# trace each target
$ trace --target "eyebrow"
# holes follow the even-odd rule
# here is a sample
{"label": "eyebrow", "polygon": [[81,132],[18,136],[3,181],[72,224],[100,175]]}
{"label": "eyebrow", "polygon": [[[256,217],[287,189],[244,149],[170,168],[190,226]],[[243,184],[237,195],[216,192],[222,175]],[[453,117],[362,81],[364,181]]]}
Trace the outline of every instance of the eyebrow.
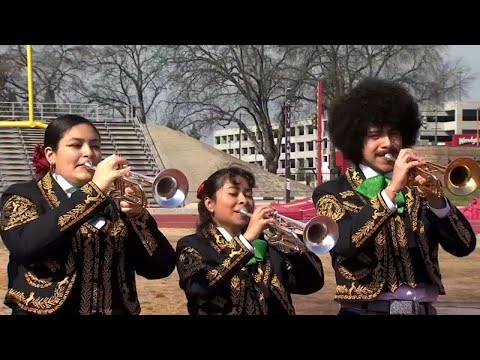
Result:
{"label": "eyebrow", "polygon": [[[67,140],[70,141],[78,141],[82,142],[86,141],[85,139],[81,138],[71,138]],[[100,142],[100,139],[96,138],[92,140],[89,141],[92,142]]]}

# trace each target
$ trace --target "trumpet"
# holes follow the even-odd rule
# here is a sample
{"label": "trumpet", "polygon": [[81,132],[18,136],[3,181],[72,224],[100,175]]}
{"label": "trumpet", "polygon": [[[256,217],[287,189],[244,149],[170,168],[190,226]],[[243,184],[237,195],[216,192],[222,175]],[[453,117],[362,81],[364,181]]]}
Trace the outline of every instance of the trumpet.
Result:
{"label": "trumpet", "polygon": [[[171,208],[176,207],[183,203],[188,193],[189,184],[187,178],[180,170],[174,169],[164,169],[154,177],[147,176],[136,172],[131,172],[126,176],[115,180],[109,192],[109,196],[119,203],[121,200],[140,205],[145,208],[147,205],[147,199],[142,184],[152,184],[153,199],[162,207]],[[96,170],[96,166],[91,163],[91,161],[87,161],[84,165],[87,169]],[[128,193],[124,190],[128,187],[132,188],[134,193]]]}
{"label": "trumpet", "polygon": [[[480,167],[476,161],[467,157],[461,157],[452,161],[446,166],[444,166],[430,162],[426,162],[425,165],[417,166],[409,176],[408,186],[420,186],[414,180],[417,175],[421,175],[426,179],[426,183],[422,185],[437,196],[443,196],[442,184],[433,173],[435,171],[443,173],[445,187],[453,194],[459,196],[467,195],[472,193],[478,188],[480,180]],[[395,162],[396,158],[391,154],[388,153],[384,156],[387,161]]]}
{"label": "trumpet", "polygon": [[[264,232],[266,240],[268,243],[282,252],[288,253],[292,252],[303,253],[310,251],[317,254],[326,253],[333,249],[338,239],[339,234],[336,222],[331,218],[324,216],[316,216],[306,223],[295,220],[274,212],[273,217],[280,219],[289,224],[289,225],[302,231],[304,242],[299,237],[291,228],[277,224],[272,224]],[[239,213],[252,218],[252,214],[245,209],[241,209]]]}

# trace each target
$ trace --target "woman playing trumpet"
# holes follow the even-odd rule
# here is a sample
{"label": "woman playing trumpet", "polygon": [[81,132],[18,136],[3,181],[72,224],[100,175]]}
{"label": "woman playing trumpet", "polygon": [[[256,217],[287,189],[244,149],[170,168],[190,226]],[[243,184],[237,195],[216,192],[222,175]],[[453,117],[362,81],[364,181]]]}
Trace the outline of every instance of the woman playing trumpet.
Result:
{"label": "woman playing trumpet", "polygon": [[[1,237],[10,253],[10,261],[8,265],[8,287],[5,303],[14,310],[11,314],[54,314],[63,315],[86,314],[140,314],[140,309],[135,282],[135,274],[151,279],[163,278],[171,274],[175,266],[175,252],[165,237],[158,229],[155,220],[141,205],[120,201],[119,209],[108,195],[112,182],[127,175],[130,169],[125,159],[113,154],[101,161],[100,136],[94,125],[85,118],[75,115],[63,115],[52,121],[45,130],[44,146],[37,146],[33,161],[39,178],[31,182],[14,184],[4,192],[1,199],[2,216],[1,223]],[[85,167],[87,160],[97,165],[95,172]]]}
{"label": "woman playing trumpet", "polygon": [[[412,96],[400,85],[391,81],[376,79],[366,79],[332,106],[328,124],[332,142],[352,163],[345,174],[334,180],[318,186],[313,193],[313,198],[318,214],[328,216],[336,220],[339,228],[339,239],[331,254],[337,282],[335,299],[341,306],[339,314],[351,315],[372,314],[436,314],[434,304],[440,294],[445,294],[438,261],[438,246],[455,256],[466,256],[476,248],[476,238],[471,226],[460,211],[445,197],[428,186],[426,177],[419,172],[415,179],[416,187],[407,186],[412,171],[417,167],[425,165],[424,160],[407,147],[414,145],[421,124],[417,105]],[[387,154],[393,155],[396,159],[388,158]]]}
{"label": "woman playing trumpet", "polygon": [[[201,184],[196,194],[200,201],[198,207],[200,219],[196,233],[185,237],[179,241],[177,245],[179,284],[186,294],[189,314],[253,314],[257,315],[294,314],[295,312],[290,293],[309,294],[318,291],[323,287],[324,278],[321,260],[311,252],[286,254],[275,249],[263,240],[263,231],[276,221],[270,216],[273,212],[272,207],[264,206],[255,208],[252,192],[255,185],[255,179],[252,173],[239,167],[229,167],[217,171]],[[252,214],[251,218],[241,213],[242,208]]]}

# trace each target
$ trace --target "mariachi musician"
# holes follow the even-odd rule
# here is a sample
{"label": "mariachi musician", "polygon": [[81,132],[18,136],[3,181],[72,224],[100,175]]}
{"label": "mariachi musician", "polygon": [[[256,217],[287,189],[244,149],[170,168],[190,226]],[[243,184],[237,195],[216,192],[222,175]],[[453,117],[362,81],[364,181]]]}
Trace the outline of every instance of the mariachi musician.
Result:
{"label": "mariachi musician", "polygon": [[328,123],[328,131],[334,146],[338,149],[352,162],[345,174],[334,180],[320,185],[314,190],[313,199],[318,214],[328,216],[337,221],[339,229],[339,239],[331,253],[336,279],[336,290],[335,299],[340,305],[339,314],[348,315],[375,314],[437,314],[433,305],[445,291],[442,283],[438,257],[439,246],[452,255],[460,257],[470,254],[476,247],[476,238],[470,224],[460,211],[444,196],[438,180],[432,175],[424,160],[409,147],[415,144],[421,123],[417,104],[411,95],[398,83],[380,79],[364,79],[350,92],[333,104]]}
{"label": "mariachi musician", "polygon": [[[142,204],[119,200],[118,205],[108,196],[113,182],[124,177],[131,171],[124,158],[112,155],[101,161],[100,136],[94,125],[85,118],[75,115],[63,115],[52,121],[45,130],[44,146],[37,146],[34,156],[34,164],[39,177],[34,181],[15,184],[8,188],[1,197],[1,237],[10,253],[8,268],[8,288],[4,304],[12,308],[12,314],[46,314],[73,315],[77,314],[122,315],[140,314],[140,309],[135,282],[136,274],[149,279],[161,279],[171,274],[175,266],[175,252],[164,235],[159,231],[155,221]],[[95,171],[85,166],[88,160],[97,167]],[[125,191],[130,193],[136,190],[127,187]]]}

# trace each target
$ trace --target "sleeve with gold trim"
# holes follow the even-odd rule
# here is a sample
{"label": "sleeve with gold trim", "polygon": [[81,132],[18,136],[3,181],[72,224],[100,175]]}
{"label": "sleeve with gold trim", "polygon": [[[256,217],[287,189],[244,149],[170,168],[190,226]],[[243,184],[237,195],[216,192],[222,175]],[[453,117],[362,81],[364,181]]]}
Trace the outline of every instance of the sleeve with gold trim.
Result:
{"label": "sleeve with gold trim", "polygon": [[439,218],[429,210],[427,210],[427,215],[432,224],[432,229],[437,232],[438,235],[434,237],[440,244],[444,250],[455,256],[459,257],[469,255],[476,248],[476,235],[470,223],[460,211],[447,199],[451,209],[449,214],[443,218]]}
{"label": "sleeve with gold trim", "polygon": [[[374,240],[376,234],[388,218],[395,213],[392,213],[380,194],[371,200],[366,200],[366,204],[357,211],[350,211],[339,198],[339,193],[347,189],[341,189],[335,180],[318,186],[314,191],[312,197],[318,215],[328,216],[337,222],[339,229],[339,239],[333,251],[347,257],[360,250]],[[334,189],[338,186],[338,192]]]}
{"label": "sleeve with gold trim", "polygon": [[52,209],[47,204],[36,184],[36,182],[14,184],[2,194],[1,201],[2,214],[1,219],[1,237],[12,257],[19,263],[31,263],[48,256],[58,250],[57,245],[61,246],[63,242],[69,241],[69,237],[63,235],[68,232],[74,232],[83,224],[104,208],[108,203],[106,196],[93,182],[89,182],[58,205]]}
{"label": "sleeve with gold trim", "polygon": [[159,229],[155,220],[148,211],[145,209],[138,217],[131,219],[127,219],[131,226],[132,240],[132,249],[136,273],[148,279],[160,279],[168,276],[174,271],[176,263],[175,251],[169,241]]}
{"label": "sleeve with gold trim", "polygon": [[215,249],[210,245],[206,239],[199,238],[197,235],[191,235],[180,240],[177,246],[177,268],[180,280],[179,281],[180,288],[184,290],[187,297],[190,301],[197,299],[199,300],[213,296],[222,291],[222,287],[228,284],[233,276],[253,257],[252,253],[248,250],[238,237],[233,238],[229,243],[228,251],[217,253]]}

